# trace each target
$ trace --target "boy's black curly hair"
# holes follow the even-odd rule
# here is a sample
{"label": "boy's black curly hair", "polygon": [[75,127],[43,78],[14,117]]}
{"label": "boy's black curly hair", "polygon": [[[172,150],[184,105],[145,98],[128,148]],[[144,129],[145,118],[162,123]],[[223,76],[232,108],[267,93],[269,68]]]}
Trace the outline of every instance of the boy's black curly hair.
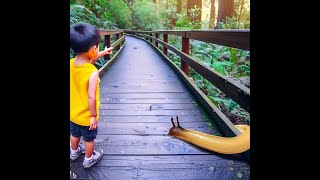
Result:
{"label": "boy's black curly hair", "polygon": [[95,26],[85,23],[78,23],[73,25],[72,25],[70,29],[70,46],[73,51],[77,54],[85,52],[88,52],[91,47],[100,43],[101,39],[101,37],[98,30]]}

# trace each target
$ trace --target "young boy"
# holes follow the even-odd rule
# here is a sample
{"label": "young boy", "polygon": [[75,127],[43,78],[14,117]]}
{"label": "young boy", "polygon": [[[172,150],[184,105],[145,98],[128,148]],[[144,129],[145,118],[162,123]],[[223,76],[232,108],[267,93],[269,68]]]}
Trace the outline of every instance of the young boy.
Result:
{"label": "young boy", "polygon": [[[86,153],[83,163],[84,168],[89,168],[96,163],[103,157],[103,150],[98,151],[94,150],[94,140],[97,134],[97,124],[99,116],[100,93],[99,86],[100,79],[99,78],[99,72],[93,64],[101,57],[107,54],[111,54],[113,49],[112,47],[108,48],[106,47],[104,51],[99,52],[99,45],[101,38],[97,29],[92,25],[84,23],[79,23],[72,26],[70,30],[70,45],[72,50],[76,53],[76,57],[70,60],[70,129],[71,133],[70,140],[71,144],[70,155],[70,160],[76,160],[82,153]],[[79,143],[81,135],[85,143],[85,147]]]}

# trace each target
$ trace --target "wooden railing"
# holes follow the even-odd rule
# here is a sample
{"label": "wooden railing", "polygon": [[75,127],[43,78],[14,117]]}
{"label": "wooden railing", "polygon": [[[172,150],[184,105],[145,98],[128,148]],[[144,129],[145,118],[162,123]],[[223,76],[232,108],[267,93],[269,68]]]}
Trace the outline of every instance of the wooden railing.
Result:
{"label": "wooden railing", "polygon": [[[105,64],[99,69],[100,75],[101,76],[103,75],[107,68],[111,66],[114,61],[115,61],[117,56],[121,51],[123,49],[125,42],[124,30],[99,30],[100,36],[104,36],[104,47],[112,47],[117,51],[116,54],[112,55],[112,59],[109,54],[104,56],[104,60],[105,60],[108,62]],[[116,40],[112,45],[111,42],[111,35],[115,35],[116,39]]]}
{"label": "wooden railing", "polygon": [[[193,57],[189,56],[190,50],[190,39],[227,46],[230,47],[246,50],[250,50],[250,30],[202,30],[180,31],[145,31],[123,30],[126,33],[150,42],[160,53],[159,44],[163,46],[163,50],[161,54],[171,62],[166,56],[168,55],[168,49],[178,55],[181,59],[180,70],[184,77],[184,80],[207,110],[214,118],[219,120],[217,123],[227,136],[234,136],[240,133],[233,125],[229,119],[208,99],[205,94],[201,92],[197,86],[188,78],[189,72],[189,66],[219,89],[236,102],[244,109],[250,113],[250,89],[239,83],[219,73],[211,68],[204,65]],[[173,35],[182,37],[181,45],[182,49],[180,50],[168,44],[168,35]],[[163,34],[163,40],[159,40],[159,34]],[[176,66],[172,62],[172,65]]]}

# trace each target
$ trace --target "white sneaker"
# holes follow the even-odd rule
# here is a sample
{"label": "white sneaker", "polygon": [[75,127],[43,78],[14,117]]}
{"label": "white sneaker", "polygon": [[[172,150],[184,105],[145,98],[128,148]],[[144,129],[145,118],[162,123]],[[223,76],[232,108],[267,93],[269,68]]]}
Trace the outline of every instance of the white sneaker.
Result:
{"label": "white sneaker", "polygon": [[85,168],[89,168],[95,164],[100,160],[101,160],[101,159],[103,155],[103,150],[99,149],[101,150],[96,151],[95,149],[93,153],[93,158],[92,158],[89,160],[85,160],[83,161],[83,165]]}
{"label": "white sneaker", "polygon": [[[72,154],[71,151],[71,143],[70,146],[70,159],[73,161],[77,159],[81,154],[85,153],[85,149],[84,145],[79,143],[78,146],[78,150],[76,154]],[[80,147],[80,151],[79,149]]]}

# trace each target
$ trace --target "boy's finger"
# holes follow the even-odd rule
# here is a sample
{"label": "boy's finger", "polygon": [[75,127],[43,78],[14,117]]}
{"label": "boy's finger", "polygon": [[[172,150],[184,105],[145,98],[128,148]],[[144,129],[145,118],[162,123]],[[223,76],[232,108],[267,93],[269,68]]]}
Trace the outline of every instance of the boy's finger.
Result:
{"label": "boy's finger", "polygon": [[89,130],[92,130],[92,124],[90,124]]}

